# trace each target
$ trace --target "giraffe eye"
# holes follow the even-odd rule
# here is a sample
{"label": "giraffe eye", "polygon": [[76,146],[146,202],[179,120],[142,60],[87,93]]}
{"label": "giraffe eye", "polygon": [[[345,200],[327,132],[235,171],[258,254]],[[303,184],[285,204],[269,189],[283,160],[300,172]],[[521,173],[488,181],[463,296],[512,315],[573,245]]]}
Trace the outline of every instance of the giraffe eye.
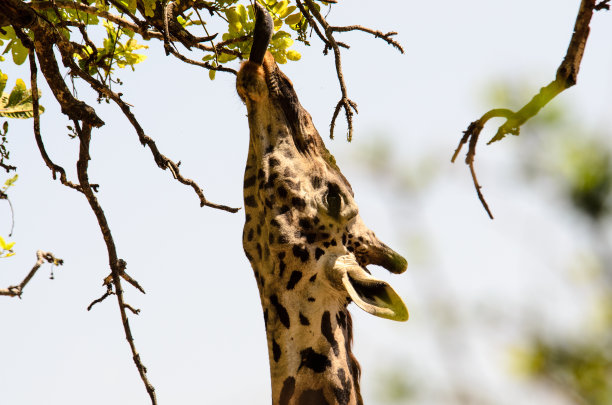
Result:
{"label": "giraffe eye", "polygon": [[339,188],[336,184],[330,183],[328,186],[328,190],[325,198],[325,202],[327,206],[328,212],[329,215],[334,218],[338,218],[340,216],[340,212],[342,207],[342,197]]}

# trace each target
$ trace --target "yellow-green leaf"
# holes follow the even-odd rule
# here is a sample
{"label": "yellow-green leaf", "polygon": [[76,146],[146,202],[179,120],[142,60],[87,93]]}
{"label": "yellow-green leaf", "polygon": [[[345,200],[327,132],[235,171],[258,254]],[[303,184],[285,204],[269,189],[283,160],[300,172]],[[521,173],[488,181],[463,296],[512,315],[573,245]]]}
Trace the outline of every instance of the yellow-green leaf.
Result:
{"label": "yellow-green leaf", "polygon": [[301,54],[298,52],[294,50],[291,50],[287,51],[286,55],[288,59],[293,61],[297,61],[301,59]]}
{"label": "yellow-green leaf", "polygon": [[4,239],[0,235],[0,248],[3,250],[8,250],[8,247]]}
{"label": "yellow-green leaf", "polygon": [[299,23],[302,18],[302,15],[299,11],[298,13],[291,15],[285,19],[285,23],[289,25],[294,25],[298,23]]}
{"label": "yellow-green leaf", "polygon": [[282,11],[282,13],[279,13],[280,18],[284,19],[288,16],[295,10],[298,8],[295,6],[289,6]]}
{"label": "yellow-green leaf", "polygon": [[247,11],[244,5],[241,4],[236,7],[236,13],[238,14],[240,21],[243,25],[246,23],[247,19]]}
{"label": "yellow-green leaf", "polygon": [[11,178],[6,180],[5,183],[4,183],[7,188],[13,185],[18,179],[18,174],[16,174]]}
{"label": "yellow-green leaf", "polygon": [[277,31],[282,27],[283,23],[283,21],[282,20],[278,18],[274,18],[274,30]]}

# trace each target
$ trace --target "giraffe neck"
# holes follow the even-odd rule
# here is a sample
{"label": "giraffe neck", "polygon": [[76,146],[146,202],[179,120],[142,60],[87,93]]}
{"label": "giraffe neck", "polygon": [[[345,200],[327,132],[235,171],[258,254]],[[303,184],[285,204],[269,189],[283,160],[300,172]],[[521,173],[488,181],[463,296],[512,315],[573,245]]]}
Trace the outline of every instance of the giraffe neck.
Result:
{"label": "giraffe neck", "polygon": [[[245,211],[246,217],[243,239],[245,252],[252,264],[260,295],[264,316],[268,347],[272,389],[273,405],[361,405],[362,401],[359,389],[359,366],[351,352],[352,334],[352,323],[347,307],[348,302],[345,295],[333,292],[323,274],[309,272],[302,263],[306,255],[311,260],[324,260],[318,256],[317,248],[333,249],[341,244],[340,237],[332,242],[328,239],[304,245],[298,244],[303,235],[299,233],[308,210],[301,212],[297,210],[289,197],[283,199],[283,193],[264,193],[266,189],[278,187],[273,182],[274,170],[280,167],[270,161],[283,160],[285,148],[277,147],[272,151],[252,133],[245,175]],[[266,127],[265,132],[274,131]],[[285,212],[289,206],[292,211]]]}
{"label": "giraffe neck", "polygon": [[[310,311],[306,310],[297,314],[288,313],[289,322],[294,322],[299,324],[288,329],[281,318],[271,319],[269,314],[266,328],[272,385],[273,405],[323,405],[327,404],[352,405],[361,405],[362,401],[359,388],[360,367],[351,352],[352,327],[350,316],[346,308],[317,308]],[[282,298],[278,296],[278,301],[273,298],[266,303],[271,308],[268,314],[277,313],[282,305]]]}

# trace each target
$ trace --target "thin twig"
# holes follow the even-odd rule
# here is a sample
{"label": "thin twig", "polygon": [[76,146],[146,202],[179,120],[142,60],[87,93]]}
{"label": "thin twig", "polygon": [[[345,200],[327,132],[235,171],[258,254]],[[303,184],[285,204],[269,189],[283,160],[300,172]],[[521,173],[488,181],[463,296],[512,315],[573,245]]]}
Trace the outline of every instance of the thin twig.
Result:
{"label": "thin twig", "polygon": [[[320,30],[318,25],[308,10],[305,8],[300,0],[296,0],[296,4],[298,8],[302,14],[306,19],[308,23],[314,30],[317,35],[322,40],[325,45],[325,50],[332,48],[331,44],[325,36]],[[310,10],[310,4],[309,7]]]}
{"label": "thin twig", "polygon": [[125,302],[124,307],[129,310],[135,315],[139,315],[140,311],[140,309],[136,309],[134,308],[130,305],[126,303]]}
{"label": "thin twig", "polygon": [[327,41],[334,51],[335,63],[336,71],[340,86],[342,97],[336,106],[330,125],[330,138],[333,138],[333,133],[335,125],[335,121],[338,115],[340,108],[344,108],[348,127],[347,138],[348,142],[352,140],[353,128],[353,121],[352,123],[353,111],[358,114],[357,104],[348,98],[347,90],[343,75],[341,63],[341,58],[339,46],[334,37],[331,28],[327,22],[317,9],[316,9],[312,0],[304,0],[308,6],[308,10],[312,13],[314,17],[324,29]]}
{"label": "thin twig", "polygon": [[115,244],[104,212],[89,184],[88,171],[88,166],[90,158],[91,124],[84,122],[82,129],[78,121],[74,120],[75,129],[78,135],[80,143],[79,156],[77,163],[77,172],[80,185],[91,208],[97,220],[107,248],[109,264],[111,269],[114,286],[126,339],[130,347],[133,356],[133,360],[152,402],[152,405],[157,405],[155,389],[148,379],[145,366],[142,363],[134,341],[126,311],[125,312],[126,304],[123,295],[123,290],[121,280],[121,274],[125,272],[126,262],[118,257]]}
{"label": "thin twig", "polygon": [[63,260],[55,257],[52,253],[38,250],[36,254],[37,260],[33,267],[21,283],[17,285],[10,286],[5,289],[0,289],[0,296],[7,296],[14,297],[16,296],[20,298],[22,294],[25,287],[34,276],[38,270],[45,261],[53,265],[58,266],[63,264]]}
{"label": "thin twig", "polygon": [[383,32],[358,25],[352,25],[350,26],[340,26],[342,27],[332,26],[330,27],[331,31],[336,32],[362,31],[373,35],[377,38],[381,38],[382,39],[397,49],[404,55],[404,50],[402,46],[398,42],[390,37],[397,35],[397,32],[393,32],[383,33]]}
{"label": "thin twig", "polygon": [[111,295],[114,295],[114,291],[112,289],[112,285],[108,284],[110,285],[107,285],[107,290],[100,298],[96,299],[90,303],[91,304],[87,307],[87,311],[91,310],[93,306],[101,302]]}
{"label": "thin twig", "polygon": [[489,216],[493,218],[488,206],[482,194],[475,174],[474,161],[478,139],[481,131],[488,120],[494,117],[502,117],[507,119],[498,129],[495,135],[486,145],[501,140],[508,134],[519,135],[521,126],[527,121],[536,115],[547,104],[560,93],[576,84],[579,70],[590,30],[590,22],[595,10],[609,9],[609,0],[598,2],[594,0],[582,0],[576,19],[572,36],[566,54],[557,71],[555,79],[542,89],[526,104],[522,108],[515,112],[508,109],[494,109],[487,112],[479,119],[471,123],[461,139],[450,162],[454,162],[463,146],[469,142],[468,152],[465,160],[470,169],[473,181],[477,191],[478,197]]}
{"label": "thin twig", "polygon": [[146,22],[139,19],[132,13],[124,5],[117,1],[113,0],[108,0],[109,2],[110,3],[122,13],[130,17],[135,24],[143,30],[147,31],[146,30],[147,23]]}
{"label": "thin twig", "polygon": [[234,69],[225,67],[221,65],[217,66],[214,66],[207,62],[202,62],[193,60],[186,57],[181,54],[175,49],[171,47],[167,47],[167,52],[171,54],[180,60],[186,63],[202,67],[209,70],[220,71],[231,73],[237,76],[237,71]]}
{"label": "thin twig", "polygon": [[11,165],[8,165],[0,161],[0,167],[3,168],[8,174],[11,171],[15,171],[16,169],[16,167]]}

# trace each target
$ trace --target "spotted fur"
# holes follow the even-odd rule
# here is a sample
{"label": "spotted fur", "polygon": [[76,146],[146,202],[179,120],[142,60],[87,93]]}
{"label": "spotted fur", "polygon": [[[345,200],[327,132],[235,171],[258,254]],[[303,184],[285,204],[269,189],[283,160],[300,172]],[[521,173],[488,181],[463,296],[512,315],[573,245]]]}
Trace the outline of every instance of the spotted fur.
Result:
{"label": "spotted fur", "polygon": [[326,275],[336,256],[354,254],[364,266],[371,263],[396,265],[386,248],[361,221],[350,184],[341,173],[314,126],[308,113],[300,104],[291,82],[278,68],[271,54],[265,53],[262,65],[249,61],[244,63],[237,77],[237,91],[247,107],[250,132],[249,148],[244,179],[245,223],[243,235],[243,246],[254,270],[263,308],[270,356],[273,405],[358,405],[363,404],[359,388],[360,368],[351,351],[352,337],[352,322],[346,306],[351,300],[344,288]]}

